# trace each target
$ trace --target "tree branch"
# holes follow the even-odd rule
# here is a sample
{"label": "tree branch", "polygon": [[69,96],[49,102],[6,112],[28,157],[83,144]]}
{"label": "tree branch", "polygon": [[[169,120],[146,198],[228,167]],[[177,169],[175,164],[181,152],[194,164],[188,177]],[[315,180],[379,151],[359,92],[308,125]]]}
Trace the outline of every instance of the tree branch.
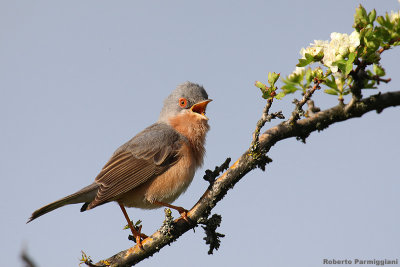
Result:
{"label": "tree branch", "polygon": [[[260,159],[252,157],[249,149],[226,171],[209,186],[199,200],[187,214],[194,223],[190,225],[182,218],[176,219],[173,224],[173,229],[167,236],[160,230],[156,232],[142,242],[144,250],[136,246],[120,252],[104,261],[97,263],[96,266],[107,266],[108,264],[112,266],[131,266],[152,255],[168,244],[174,241],[187,231],[195,227],[200,223],[205,221],[209,216],[211,211],[215,206],[237,182],[249,172],[254,169],[260,166]],[[351,109],[347,109],[341,104],[331,108],[313,114],[309,117],[296,121],[296,123],[287,123],[294,121],[293,117],[269,129],[259,136],[259,145],[263,153],[267,153],[273,145],[282,140],[293,137],[304,139],[308,137],[313,131],[320,131],[335,123],[362,116],[367,113],[374,110],[379,113],[386,108],[400,105],[400,91],[374,95],[353,103]],[[307,102],[306,96],[302,102]]]}

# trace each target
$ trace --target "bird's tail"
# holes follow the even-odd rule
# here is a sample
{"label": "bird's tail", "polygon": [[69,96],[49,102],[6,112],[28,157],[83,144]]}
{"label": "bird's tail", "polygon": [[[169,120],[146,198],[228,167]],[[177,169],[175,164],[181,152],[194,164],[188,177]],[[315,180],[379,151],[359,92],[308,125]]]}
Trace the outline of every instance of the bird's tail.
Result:
{"label": "bird's tail", "polygon": [[75,193],[65,197],[61,199],[51,203],[33,212],[33,213],[27,222],[28,223],[37,218],[47,213],[52,211],[65,205],[80,203],[84,203],[93,201],[97,193],[98,188],[99,184],[94,183],[84,188],[83,188]]}

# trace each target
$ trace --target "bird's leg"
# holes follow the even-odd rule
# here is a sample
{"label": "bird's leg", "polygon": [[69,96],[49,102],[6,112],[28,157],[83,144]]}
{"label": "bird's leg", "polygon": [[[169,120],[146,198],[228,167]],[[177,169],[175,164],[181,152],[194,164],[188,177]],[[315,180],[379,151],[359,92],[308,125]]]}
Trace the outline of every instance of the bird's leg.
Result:
{"label": "bird's leg", "polygon": [[190,224],[191,224],[191,222],[187,215],[188,211],[182,207],[172,205],[167,203],[157,201],[153,201],[155,202],[153,203],[162,206],[164,206],[178,211],[184,220]]}
{"label": "bird's leg", "polygon": [[141,233],[141,225],[138,232],[132,224],[132,222],[129,217],[126,211],[124,206],[120,203],[118,203],[123,213],[125,218],[127,221],[129,228],[130,228],[133,235],[133,236],[136,240],[137,245],[142,249],[143,249],[142,243],[141,242],[141,238],[147,238],[147,236],[146,235]]}

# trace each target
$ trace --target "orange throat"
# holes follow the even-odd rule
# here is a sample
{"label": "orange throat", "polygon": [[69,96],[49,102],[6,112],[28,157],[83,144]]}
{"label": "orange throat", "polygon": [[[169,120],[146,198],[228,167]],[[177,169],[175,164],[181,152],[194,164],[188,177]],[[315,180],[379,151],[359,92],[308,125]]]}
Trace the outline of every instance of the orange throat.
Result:
{"label": "orange throat", "polygon": [[186,137],[195,156],[197,168],[203,164],[203,159],[205,152],[205,147],[204,149],[206,135],[210,127],[209,127],[207,119],[203,118],[197,114],[193,113],[189,111],[190,112],[185,113],[169,119],[169,124],[177,131],[181,134]]}

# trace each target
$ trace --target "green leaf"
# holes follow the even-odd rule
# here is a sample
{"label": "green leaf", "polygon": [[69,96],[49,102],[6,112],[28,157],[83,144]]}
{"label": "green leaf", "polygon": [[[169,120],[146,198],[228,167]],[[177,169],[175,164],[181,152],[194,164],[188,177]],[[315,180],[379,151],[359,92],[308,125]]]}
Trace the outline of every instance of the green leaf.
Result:
{"label": "green leaf", "polygon": [[306,66],[312,62],[312,61],[305,59],[299,59],[299,63],[295,66],[299,67],[303,67]]}
{"label": "green leaf", "polygon": [[384,20],[383,16],[378,16],[376,20],[377,20],[377,21],[380,25],[384,26],[385,22],[385,18]]}
{"label": "green leaf", "polygon": [[349,88],[348,88],[343,91],[343,95],[347,95],[351,92]]}
{"label": "green leaf", "polygon": [[341,70],[346,76],[352,71],[353,67],[353,63],[356,57],[356,54],[353,52],[348,55],[348,59],[346,60],[341,60],[337,61],[337,65],[340,70],[341,68]]}
{"label": "green leaf", "polygon": [[373,52],[373,53],[368,54],[366,57],[366,61],[371,63],[375,63],[379,62],[381,58],[380,59],[380,54],[378,53]]}
{"label": "green leaf", "polygon": [[303,67],[313,62],[314,61],[314,57],[308,53],[305,54],[305,59],[299,59],[299,63],[295,66],[299,67]]}
{"label": "green leaf", "polygon": [[324,92],[328,94],[335,95],[339,95],[339,92],[337,90],[333,89],[329,88],[331,89],[325,89]]}
{"label": "green leaf", "polygon": [[311,54],[307,53],[305,53],[305,58],[308,60],[313,60],[314,58]]}
{"label": "green leaf", "polygon": [[369,21],[367,13],[364,7],[360,4],[358,8],[356,8],[356,12],[354,16],[354,22],[353,27],[357,29],[358,31],[367,26]]}
{"label": "green leaf", "polygon": [[[293,74],[293,75],[289,75],[286,80],[283,81],[286,83],[300,84],[302,82],[303,78],[303,74]],[[290,78],[288,77],[290,76]]]}
{"label": "green leaf", "polygon": [[268,87],[264,84],[259,81],[256,81],[255,84],[255,86],[261,89],[262,90],[268,90]]}
{"label": "green leaf", "polygon": [[281,92],[279,93],[274,97],[279,100],[281,99],[286,95],[285,92]]}
{"label": "green leaf", "polygon": [[337,85],[333,76],[331,76],[331,79],[327,79],[324,81],[324,85],[325,84],[329,87],[333,89],[336,89],[338,92],[338,89]]}
{"label": "green leaf", "polygon": [[381,77],[381,76],[385,76],[385,71],[383,67],[376,64],[373,64],[373,70],[375,74]]}
{"label": "green leaf", "polygon": [[387,29],[383,27],[376,27],[376,37],[382,41],[385,42],[389,42],[391,38],[391,35]]}
{"label": "green leaf", "polygon": [[277,80],[278,80],[280,76],[279,72],[278,74],[274,72],[269,72],[268,75],[268,83],[272,86],[274,86]]}
{"label": "green leaf", "polygon": [[390,30],[394,29],[393,28],[393,24],[392,24],[388,13],[386,11],[385,18],[385,24],[384,26],[388,28]]}
{"label": "green leaf", "polygon": [[372,83],[368,83],[362,87],[364,88],[362,89],[376,89],[378,88],[374,86],[375,84],[375,82],[370,82]]}
{"label": "green leaf", "polygon": [[285,94],[288,94],[296,92],[298,90],[299,90],[301,89],[292,84],[284,84],[286,85],[282,86],[282,88]]}
{"label": "green leaf", "polygon": [[346,67],[347,69],[346,64],[347,62],[344,60],[339,60],[332,63],[333,66],[337,66],[341,71],[341,72],[345,73],[346,71]]}
{"label": "green leaf", "polygon": [[346,76],[350,74],[349,73],[353,70],[353,64],[351,62],[347,62],[345,71],[344,73]]}
{"label": "green leaf", "polygon": [[308,86],[311,82],[313,78],[312,73],[313,75],[311,68],[307,68],[305,76],[306,78],[306,87],[308,87]]}
{"label": "green leaf", "polygon": [[338,66],[338,67],[346,76],[352,71],[353,67],[353,63],[356,57],[355,53],[353,52],[348,55],[348,59],[346,60],[344,59],[336,61],[331,64],[334,66]]}
{"label": "green leaf", "polygon": [[351,52],[348,56],[348,63],[350,60],[352,64],[353,63],[356,57],[356,54],[353,52]]}
{"label": "green leaf", "polygon": [[376,11],[374,8],[368,15],[368,19],[370,24],[371,24],[375,21],[376,15]]}
{"label": "green leaf", "polygon": [[380,40],[374,39],[376,38],[372,38],[370,39],[365,41],[365,43],[367,47],[367,49],[373,52],[375,51],[379,48],[380,44]]}
{"label": "green leaf", "polygon": [[254,85],[260,89],[262,93],[262,97],[265,99],[267,99],[271,97],[271,88],[268,87],[264,84],[258,81],[256,81]]}

